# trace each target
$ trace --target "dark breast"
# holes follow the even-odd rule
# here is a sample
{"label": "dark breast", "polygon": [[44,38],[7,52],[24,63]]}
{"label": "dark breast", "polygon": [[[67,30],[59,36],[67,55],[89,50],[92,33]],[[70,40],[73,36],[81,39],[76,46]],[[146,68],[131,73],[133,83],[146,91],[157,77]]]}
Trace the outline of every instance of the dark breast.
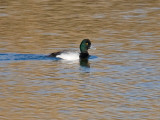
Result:
{"label": "dark breast", "polygon": [[80,53],[80,56],[78,56],[82,59],[90,57],[89,56],[89,54],[87,53]]}

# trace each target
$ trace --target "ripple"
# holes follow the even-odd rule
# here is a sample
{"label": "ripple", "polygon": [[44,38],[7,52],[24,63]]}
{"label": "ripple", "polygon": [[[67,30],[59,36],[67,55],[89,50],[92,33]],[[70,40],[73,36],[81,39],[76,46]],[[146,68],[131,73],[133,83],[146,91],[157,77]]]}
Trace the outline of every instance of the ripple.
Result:
{"label": "ripple", "polygon": [[9,61],[24,60],[58,60],[58,58],[50,57],[46,56],[48,55],[34,54],[25,54],[11,53],[0,53],[0,61]]}

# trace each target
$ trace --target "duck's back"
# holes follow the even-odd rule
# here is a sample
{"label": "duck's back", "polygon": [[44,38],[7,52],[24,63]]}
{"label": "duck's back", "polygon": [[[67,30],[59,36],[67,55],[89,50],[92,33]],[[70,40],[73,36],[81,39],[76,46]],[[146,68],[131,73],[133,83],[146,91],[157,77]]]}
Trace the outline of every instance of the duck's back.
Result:
{"label": "duck's back", "polygon": [[59,55],[63,52],[61,51],[59,52],[55,52],[50,54],[49,57],[57,57],[57,55]]}
{"label": "duck's back", "polygon": [[73,51],[65,50],[63,51],[52,53],[48,56],[53,57],[55,57],[60,58],[66,60],[78,60],[79,58],[79,52]]}

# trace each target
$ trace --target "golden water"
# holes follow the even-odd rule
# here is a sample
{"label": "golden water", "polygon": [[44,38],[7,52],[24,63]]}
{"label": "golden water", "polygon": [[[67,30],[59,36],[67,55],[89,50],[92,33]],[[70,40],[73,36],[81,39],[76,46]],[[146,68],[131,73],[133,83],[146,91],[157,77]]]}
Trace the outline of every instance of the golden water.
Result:
{"label": "golden water", "polygon": [[[89,51],[91,55],[98,57],[89,61],[89,67],[80,66],[77,62],[46,60],[16,60],[0,61],[0,119],[3,120],[111,120],[160,120],[160,97],[159,93],[160,89],[160,13],[160,0],[101,0],[87,0],[83,1],[77,0],[13,0],[0,0],[0,54],[4,53],[29,54],[48,54],[52,52],[68,48],[77,49],[82,39],[89,38],[96,49]],[[4,56],[0,55],[0,60]]]}

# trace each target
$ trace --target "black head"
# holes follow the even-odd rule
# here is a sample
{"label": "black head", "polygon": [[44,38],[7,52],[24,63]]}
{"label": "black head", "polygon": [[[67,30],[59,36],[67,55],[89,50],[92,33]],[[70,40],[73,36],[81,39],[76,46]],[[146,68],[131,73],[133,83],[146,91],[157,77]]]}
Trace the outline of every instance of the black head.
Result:
{"label": "black head", "polygon": [[88,51],[89,48],[90,50],[91,44],[91,43],[89,39],[84,39],[81,43],[80,45],[80,49],[81,53],[87,53]]}

